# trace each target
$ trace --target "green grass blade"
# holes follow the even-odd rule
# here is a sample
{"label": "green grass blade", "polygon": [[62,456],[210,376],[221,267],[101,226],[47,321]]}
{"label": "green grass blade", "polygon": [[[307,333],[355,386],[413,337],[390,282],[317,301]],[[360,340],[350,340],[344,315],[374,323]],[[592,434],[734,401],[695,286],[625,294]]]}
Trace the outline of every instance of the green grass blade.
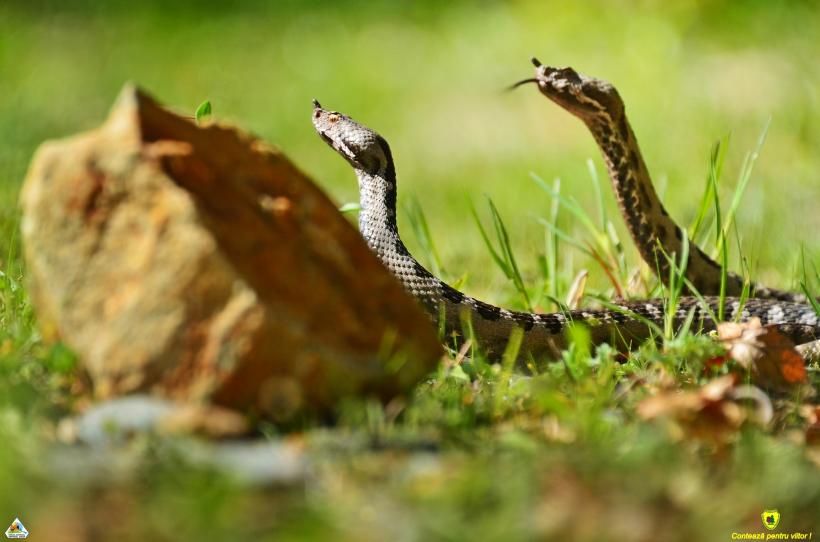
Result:
{"label": "green grass blade", "polygon": [[725,313],[726,292],[728,275],[728,247],[724,240],[724,230],[722,222],[720,200],[717,196],[717,187],[718,177],[717,174],[710,176],[715,195],[714,202],[716,229],[716,243],[719,248],[720,254],[720,258],[719,262],[721,266],[718,315],[719,321],[724,321]]}
{"label": "green grass blade", "polygon": [[552,197],[559,200],[560,204],[574,215],[594,237],[598,238],[602,234],[596,227],[594,222],[589,216],[581,207],[579,203],[573,198],[565,196],[548,185],[545,181],[535,174],[531,173],[531,178],[546,192]]}
{"label": "green grass blade", "polygon": [[708,231],[705,226],[708,220],[709,213],[713,206],[713,200],[717,199],[717,183],[721,176],[729,143],[729,135],[715,143],[711,151],[709,165],[704,192],[701,198],[695,218],[689,229],[693,240],[702,245],[705,242]]}
{"label": "green grass blade", "polygon": [[507,231],[502,219],[496,207],[491,199],[487,197],[488,204],[491,211],[495,233],[503,255],[507,267],[511,270],[512,276],[510,277],[519,293],[523,298],[527,310],[532,311],[532,305],[511,246]]}
{"label": "green grass blade", "polygon": [[801,289],[807,297],[809,303],[818,315],[820,316],[820,303],[812,293],[808,287],[805,282],[801,281],[800,283]]}
{"label": "green grass blade", "polygon": [[[608,276],[615,280],[612,270],[618,269],[620,274],[624,274],[623,255],[619,251],[620,244],[616,235],[612,236],[607,224],[603,201],[603,197],[600,193],[600,185],[592,168],[593,181],[599,194],[599,210],[601,223],[600,228],[574,198],[564,196],[557,190],[550,187],[537,174],[531,173],[531,178],[561,206],[567,209],[584,227],[590,234],[596,248],[591,254],[598,253],[599,257],[595,258],[604,268]],[[615,287],[620,291],[624,290],[622,284],[618,284],[616,279]],[[553,226],[546,226],[553,232],[557,231]],[[574,242],[572,246],[578,246]]]}
{"label": "green grass blade", "polygon": [[[559,236],[558,220],[560,215],[560,203],[558,199],[552,197],[551,201],[549,219],[543,222],[547,228],[545,232],[545,255],[544,277],[545,283],[548,287],[549,295],[553,300],[558,298],[559,282],[558,269],[560,237]],[[553,183],[553,192],[560,193],[561,187],[561,183],[560,179],[556,178]]]}
{"label": "green grass blade", "polygon": [[662,254],[666,258],[669,265],[668,295],[665,309],[664,322],[664,336],[667,340],[673,338],[675,334],[674,327],[678,304],[685,282],[686,273],[689,257],[689,237],[687,232],[684,228],[682,237],[681,252],[679,259],[680,263],[677,263],[675,254],[670,255],[662,250]]}
{"label": "green grass blade", "polygon": [[523,339],[523,330],[516,326],[511,332],[501,360],[501,372],[497,377],[493,395],[493,409],[495,418],[501,416],[510,391],[510,383]]}
{"label": "green grass blade", "polygon": [[600,226],[599,225],[601,231],[606,231],[608,222],[605,207],[603,194],[599,177],[594,163],[590,158],[587,162],[587,166],[592,182],[598,207]]}
{"label": "green grass blade", "polygon": [[512,271],[510,270],[502,256],[497,252],[490,239],[472,203],[470,203],[470,207],[471,213],[478,228],[483,241],[493,260],[502,271],[507,278],[512,278]]}
{"label": "green grass blade", "polygon": [[[728,229],[732,227],[736,213],[739,208],[740,202],[751,177],[756,162],[759,156],[766,138],[771,122],[770,116],[758,138],[757,143],[753,151],[746,155],[741,170],[738,183],[734,192],[732,200],[723,225],[724,239]],[[722,247],[718,245],[718,251]]]}
{"label": "green grass blade", "polygon": [[416,198],[412,198],[407,201],[404,208],[415,237],[418,242],[426,261],[430,266],[433,272],[436,276],[443,277],[445,273],[440,256],[429,228],[426,216],[419,202]]}
{"label": "green grass blade", "polygon": [[349,214],[356,213],[360,212],[361,208],[360,204],[357,202],[349,202],[344,204],[339,208],[339,212],[343,214]]}
{"label": "green grass blade", "polygon": [[[810,304],[818,315],[820,315],[820,303],[812,292],[809,286],[809,278],[806,269],[806,263],[804,247],[801,245],[801,269],[802,275],[799,283],[801,289],[807,297]],[[820,283],[820,273],[816,267],[814,267],[815,279],[816,283]]]}
{"label": "green grass blade", "polygon": [[541,218],[536,217],[536,221],[545,227],[547,231],[551,233],[556,239],[560,239],[583,253],[591,258],[593,257],[592,252],[585,246],[571,237],[571,236],[553,224],[553,223]]}

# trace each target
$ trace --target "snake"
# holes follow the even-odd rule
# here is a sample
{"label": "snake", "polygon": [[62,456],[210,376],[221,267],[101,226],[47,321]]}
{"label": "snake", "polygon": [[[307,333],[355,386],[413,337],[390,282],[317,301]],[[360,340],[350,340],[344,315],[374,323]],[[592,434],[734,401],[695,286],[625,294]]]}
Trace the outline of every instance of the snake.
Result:
{"label": "snake", "polygon": [[[580,74],[570,67],[558,68],[545,65],[532,57],[536,77],[517,82],[512,88],[528,83],[536,83],[542,94],[582,121],[591,133],[603,157],[620,212],[625,221],[628,230],[642,258],[663,282],[669,279],[669,254],[681,254],[684,237],[688,234],[671,217],[658,197],[635,135],[627,118],[624,102],[615,87],[607,81]],[[684,275],[694,290],[705,295],[716,295],[720,293],[724,272],[721,266],[711,258],[689,238],[689,254]],[[758,298],[773,299],[806,304],[807,298],[803,293],[779,290],[759,284],[750,284],[749,294]],[[741,296],[744,290],[744,277],[727,270],[723,292],[730,296]]]}
{"label": "snake", "polygon": [[[581,74],[570,67],[557,68],[542,64],[537,58],[531,58],[536,77],[517,82],[511,89],[527,83],[536,83],[542,94],[582,121],[591,133],[602,155],[621,215],[642,258],[663,282],[668,283],[670,261],[668,255],[681,253],[685,231],[671,217],[658,197],[635,135],[627,118],[625,105],[616,88],[609,82]],[[691,289],[705,295],[718,295],[722,289],[727,295],[740,296],[747,286],[741,276],[724,269],[688,238],[689,256],[683,270]],[[759,284],[749,284],[748,293],[757,298],[782,300],[797,303],[807,303],[808,297],[802,293],[776,289]],[[801,354],[812,359],[820,359],[820,341],[801,346]]]}
{"label": "snake", "polygon": [[[655,335],[658,329],[664,327],[667,301],[661,299],[621,302],[596,310],[569,310],[552,313],[534,313],[508,310],[474,298],[447,284],[435,276],[411,255],[400,236],[396,217],[397,177],[393,156],[386,139],[372,129],[337,111],[327,110],[313,100],[312,123],[320,138],[351,165],[359,182],[359,230],[366,243],[386,267],[427,312],[447,340],[462,345],[468,341],[490,360],[501,359],[514,330],[520,330],[521,337],[517,352],[518,359],[558,358],[569,345],[567,330],[575,323],[586,325],[592,344],[610,343],[618,347],[629,347]],[[716,328],[715,316],[723,302],[727,319],[745,321],[758,316],[762,324],[774,326],[797,343],[809,342],[820,336],[820,320],[811,306],[787,301],[759,299],[740,300],[734,297],[700,297],[686,296],[678,298],[672,318],[676,330],[688,322],[705,331]]]}

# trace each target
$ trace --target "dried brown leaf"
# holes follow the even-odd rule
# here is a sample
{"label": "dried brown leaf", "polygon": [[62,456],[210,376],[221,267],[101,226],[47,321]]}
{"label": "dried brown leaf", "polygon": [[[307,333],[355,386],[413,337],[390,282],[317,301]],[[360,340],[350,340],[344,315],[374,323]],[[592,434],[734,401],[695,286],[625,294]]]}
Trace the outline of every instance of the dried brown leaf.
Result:
{"label": "dried brown leaf", "polygon": [[674,422],[673,435],[677,438],[692,438],[706,441],[721,445],[730,440],[736,431],[746,420],[745,411],[731,399],[736,381],[734,375],[727,375],[710,381],[700,388],[682,391],[666,391],[646,399],[638,405],[637,410],[639,416],[647,420],[663,418]]}
{"label": "dried brown leaf", "polygon": [[820,405],[812,405],[809,404],[801,406],[799,410],[800,415],[806,420],[807,424],[805,435],[805,440],[807,444],[814,446],[820,447]]}
{"label": "dried brown leaf", "polygon": [[585,292],[585,289],[588,276],[588,270],[582,269],[575,277],[571,285],[566,299],[566,303],[569,308],[574,310],[579,308]]}
{"label": "dried brown leaf", "polygon": [[718,325],[718,336],[727,348],[730,358],[751,371],[755,383],[763,387],[781,390],[786,390],[807,381],[807,376],[804,359],[797,351],[793,342],[773,327],[764,327],[757,317],[746,323],[722,323]]}

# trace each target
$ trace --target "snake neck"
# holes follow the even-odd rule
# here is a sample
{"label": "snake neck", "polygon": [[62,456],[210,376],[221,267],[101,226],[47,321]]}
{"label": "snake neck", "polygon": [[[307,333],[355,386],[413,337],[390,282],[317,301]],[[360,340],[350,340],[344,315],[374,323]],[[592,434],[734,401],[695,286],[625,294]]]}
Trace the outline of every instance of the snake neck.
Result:
{"label": "snake neck", "polygon": [[624,114],[618,120],[606,114],[586,122],[603,156],[616,198],[629,230],[644,260],[659,267],[663,270],[668,270],[668,263],[659,247],[664,246],[668,254],[680,253],[682,233],[663,206],[655,190],[634,134]]}
{"label": "snake neck", "polygon": [[399,235],[396,219],[396,190],[395,171],[391,175],[384,173],[372,174],[362,170],[356,170],[358,180],[360,197],[359,228],[362,235],[372,250],[382,259],[391,252],[404,247]]}
{"label": "snake neck", "polygon": [[378,256],[381,260],[386,262],[393,254],[400,253],[409,254],[399,236],[396,216],[397,182],[395,166],[390,148],[386,141],[379,136],[381,149],[385,156],[386,160],[378,169],[371,171],[359,167],[355,168],[359,189],[360,201],[359,224],[360,232],[369,246]]}
{"label": "snake neck", "polygon": [[[681,253],[685,233],[668,214],[656,192],[633,131],[624,113],[613,114],[609,111],[585,121],[602,153],[620,210],[626,221],[627,227],[643,258],[649,265],[658,270],[660,279],[667,282],[669,276],[669,255]],[[721,267],[690,240],[686,276],[696,290],[705,295],[715,295],[720,293],[721,283]],[[795,302],[805,302],[805,295],[786,292],[759,285],[752,285],[756,296]],[[744,287],[744,279],[739,275],[729,272],[726,278],[726,295],[740,296]]]}
{"label": "snake neck", "polygon": [[360,197],[359,230],[369,247],[389,270],[400,280],[407,290],[432,312],[436,311],[443,290],[450,288],[433,275],[412,256],[404,244],[399,234],[396,216],[396,182],[395,169],[391,159],[383,171],[372,173],[360,169],[356,170],[359,186]]}

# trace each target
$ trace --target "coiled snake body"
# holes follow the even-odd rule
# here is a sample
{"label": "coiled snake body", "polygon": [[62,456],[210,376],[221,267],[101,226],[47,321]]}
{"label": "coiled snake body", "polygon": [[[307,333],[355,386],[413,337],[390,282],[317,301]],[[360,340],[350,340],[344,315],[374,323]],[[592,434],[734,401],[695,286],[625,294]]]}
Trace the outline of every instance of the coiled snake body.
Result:
{"label": "coiled snake body", "polygon": [[[390,149],[385,139],[369,128],[340,113],[324,109],[314,100],[313,124],[322,139],[353,166],[359,183],[360,201],[359,227],[364,239],[386,266],[420,302],[438,324],[444,327],[448,335],[463,337],[464,322],[468,321],[481,348],[491,358],[497,358],[505,349],[513,328],[523,329],[521,355],[555,357],[566,346],[565,331],[570,322],[582,322],[589,326],[594,344],[608,342],[623,346],[650,337],[651,330],[646,321],[662,326],[665,310],[663,300],[654,300],[618,304],[619,310],[579,310],[548,314],[539,314],[509,311],[470,297],[439,280],[413,258],[400,238],[396,220],[396,170]],[[726,318],[744,320],[756,315],[764,324],[773,324],[799,343],[808,342],[820,335],[820,321],[811,307],[794,303],[753,299],[746,301],[739,316],[740,302],[733,297],[726,300]],[[681,326],[691,312],[703,329],[712,329],[715,325],[711,315],[717,314],[718,298],[704,298],[703,304],[695,297],[680,298],[675,317],[675,325]]]}

